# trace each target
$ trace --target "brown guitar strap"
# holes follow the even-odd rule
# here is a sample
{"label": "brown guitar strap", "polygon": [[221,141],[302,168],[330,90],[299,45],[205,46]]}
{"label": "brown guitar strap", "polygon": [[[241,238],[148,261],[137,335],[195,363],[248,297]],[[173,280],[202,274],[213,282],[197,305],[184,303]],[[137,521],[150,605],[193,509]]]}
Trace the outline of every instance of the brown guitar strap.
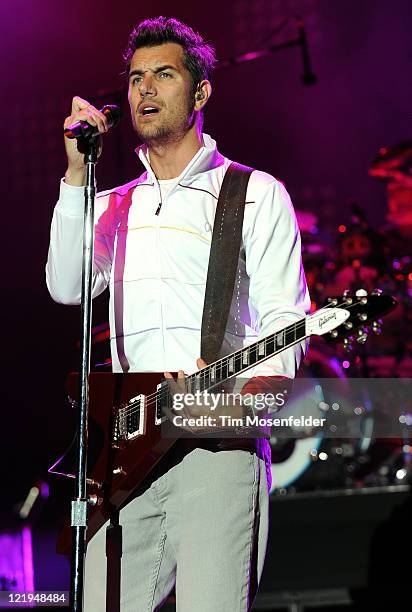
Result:
{"label": "brown guitar strap", "polygon": [[240,249],[247,187],[253,169],[232,161],[224,176],[219,196],[213,230],[203,311],[201,337],[201,357],[209,364],[216,360],[222,345],[234,289]]}

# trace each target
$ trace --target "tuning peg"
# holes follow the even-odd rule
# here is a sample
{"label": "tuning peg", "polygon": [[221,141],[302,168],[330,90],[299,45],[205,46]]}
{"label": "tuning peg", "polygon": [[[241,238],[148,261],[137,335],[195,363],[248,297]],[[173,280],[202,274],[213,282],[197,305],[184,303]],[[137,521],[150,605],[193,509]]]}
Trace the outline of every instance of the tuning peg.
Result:
{"label": "tuning peg", "polygon": [[372,326],[372,330],[374,334],[379,335],[382,333],[382,320],[380,319],[376,321],[373,321]]}
{"label": "tuning peg", "polygon": [[343,293],[343,297],[345,302],[345,304],[350,305],[353,303],[353,299],[351,296],[352,293],[350,289],[346,289]]}
{"label": "tuning peg", "polygon": [[338,335],[338,331],[337,330],[333,330],[330,332],[330,336],[335,339],[335,337],[336,339]]}
{"label": "tuning peg", "polygon": [[356,341],[360,344],[364,344],[366,341],[368,337],[368,332],[366,328],[360,328],[358,331],[358,336],[356,339]]}
{"label": "tuning peg", "polygon": [[350,339],[348,338],[344,338],[343,343],[343,347],[346,353],[347,352],[351,352],[353,349],[353,345]]}
{"label": "tuning peg", "polygon": [[379,288],[375,288],[371,293],[371,295],[380,295],[382,294],[382,290]]}
{"label": "tuning peg", "polygon": [[356,291],[356,297],[357,297],[359,302],[363,305],[366,305],[368,301],[368,295],[367,291],[363,289],[360,289]]}

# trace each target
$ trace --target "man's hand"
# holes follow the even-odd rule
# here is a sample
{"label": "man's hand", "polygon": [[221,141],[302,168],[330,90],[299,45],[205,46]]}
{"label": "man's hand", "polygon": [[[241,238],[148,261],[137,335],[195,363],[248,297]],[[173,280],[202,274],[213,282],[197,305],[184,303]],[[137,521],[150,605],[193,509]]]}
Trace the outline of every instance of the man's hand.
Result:
{"label": "man's hand", "polygon": [[[172,400],[172,404],[171,411],[167,410],[169,418],[172,422],[174,417],[181,416],[185,419],[190,419],[205,415],[205,407],[198,404],[190,406],[184,404],[184,408],[178,411],[173,409],[174,396],[178,395],[182,398],[186,393],[185,379],[186,375],[183,370],[179,370],[178,373],[177,379],[175,379],[170,372],[164,372],[164,376],[168,381],[170,393]],[[187,425],[187,426],[181,428],[196,435],[198,428]],[[199,369],[201,369],[207,366],[206,362],[199,357],[196,362]]]}
{"label": "man's hand", "polygon": [[[185,389],[184,380],[186,375],[183,370],[178,370],[178,377],[176,381],[170,372],[164,372],[164,377],[170,381],[171,390],[173,388],[175,393],[184,393]],[[197,366],[199,370],[207,367],[207,363],[201,358],[198,358],[196,362]]]}
{"label": "man's hand", "polygon": [[[75,96],[72,101],[71,115],[64,120],[64,129],[70,125],[79,121],[87,121],[89,124],[97,127],[100,135],[108,131],[107,117],[97,109],[82,98]],[[84,153],[80,152],[78,146],[78,139],[64,138],[68,163],[68,167],[65,176],[65,182],[70,185],[77,186],[84,186],[86,181],[86,167],[84,161]],[[102,144],[100,139],[99,148],[99,156],[101,152]]]}
{"label": "man's hand", "polygon": [[[185,374],[181,369],[175,380],[170,372],[165,372],[164,375],[169,384],[170,394],[172,401],[172,410],[164,409],[169,419],[182,429],[195,435],[210,434],[214,433],[217,435],[222,433],[222,428],[225,432],[229,432],[230,428],[220,417],[232,417],[241,418],[243,415],[243,407],[239,404],[229,405],[213,405],[213,410],[211,404],[203,403],[201,398],[186,403],[184,397],[186,393],[185,378]],[[203,359],[197,358],[197,365],[199,370],[205,368],[207,365]],[[183,407],[173,409],[173,397],[179,394],[179,405]],[[192,419],[198,419],[198,422],[194,423]],[[179,417],[178,421],[174,417]]]}

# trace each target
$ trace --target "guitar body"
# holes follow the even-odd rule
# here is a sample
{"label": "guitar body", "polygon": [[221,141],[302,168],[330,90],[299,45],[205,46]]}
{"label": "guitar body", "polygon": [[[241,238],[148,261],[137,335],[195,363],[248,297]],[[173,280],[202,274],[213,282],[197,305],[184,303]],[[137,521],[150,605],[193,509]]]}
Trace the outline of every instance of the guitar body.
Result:
{"label": "guitar body", "polygon": [[[141,421],[138,433],[131,440],[120,440],[117,444],[112,443],[116,412],[139,394],[146,396],[155,393],[163,375],[155,373],[133,373],[127,374],[91,373],[89,379],[89,401],[88,484],[88,494],[94,496],[98,503],[89,506],[88,517],[87,542],[110,517],[111,513],[122,505],[174,443],[175,439],[162,437],[160,424],[156,424],[156,403],[148,403],[140,413]],[[58,540],[57,549],[60,554],[71,554],[71,529],[68,518]],[[65,384],[70,397],[75,400],[78,396],[78,373],[71,373]],[[57,472],[72,478],[75,466],[71,465],[69,470]]]}
{"label": "guitar body", "polygon": [[[89,379],[88,496],[97,503],[89,506],[87,538],[91,538],[110,517],[127,499],[174,443],[176,438],[165,436],[160,424],[167,419],[162,416],[162,409],[166,404],[170,409],[170,399],[167,385],[161,385],[163,375],[154,373],[129,374],[91,373]],[[310,315],[238,351],[222,358],[185,378],[185,388],[188,393],[209,391],[225,381],[246,371],[251,367],[312,335],[325,335],[336,341],[342,338],[363,344],[369,332],[380,333],[381,321],[375,319],[393,310],[397,303],[391,296],[383,295],[378,290],[368,296],[365,291],[356,296],[346,295],[341,298],[329,298],[325,307]],[[58,551],[69,555],[71,548],[71,529],[67,523],[58,541]],[[56,462],[48,471],[74,479],[74,465],[68,471],[63,468],[64,458]],[[75,401],[78,396],[78,374],[70,374],[66,385],[70,396]]]}

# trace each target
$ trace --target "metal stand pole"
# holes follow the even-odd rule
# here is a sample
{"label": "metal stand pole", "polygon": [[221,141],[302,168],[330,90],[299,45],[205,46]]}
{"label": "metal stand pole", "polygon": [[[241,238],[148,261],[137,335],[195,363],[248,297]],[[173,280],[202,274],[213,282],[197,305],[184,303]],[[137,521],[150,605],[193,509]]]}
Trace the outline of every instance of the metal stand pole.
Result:
{"label": "metal stand pole", "polygon": [[76,470],[75,497],[72,501],[71,508],[72,543],[72,555],[70,601],[70,611],[75,612],[81,612],[83,608],[84,563],[86,547],[87,511],[87,492],[86,483],[87,461],[88,408],[89,394],[88,382],[90,367],[90,343],[92,306],[91,299],[94,235],[95,166],[97,162],[97,139],[89,139],[86,143],[87,150],[85,154],[85,159],[87,170],[87,178],[85,190],[85,201],[83,247],[81,314],[81,355],[79,383],[77,469]]}
{"label": "metal stand pole", "polygon": [[107,568],[106,601],[106,609],[111,612],[120,612],[121,573],[122,543],[122,527],[119,523],[119,511],[114,511],[110,518],[110,523],[106,530],[106,546]]}

